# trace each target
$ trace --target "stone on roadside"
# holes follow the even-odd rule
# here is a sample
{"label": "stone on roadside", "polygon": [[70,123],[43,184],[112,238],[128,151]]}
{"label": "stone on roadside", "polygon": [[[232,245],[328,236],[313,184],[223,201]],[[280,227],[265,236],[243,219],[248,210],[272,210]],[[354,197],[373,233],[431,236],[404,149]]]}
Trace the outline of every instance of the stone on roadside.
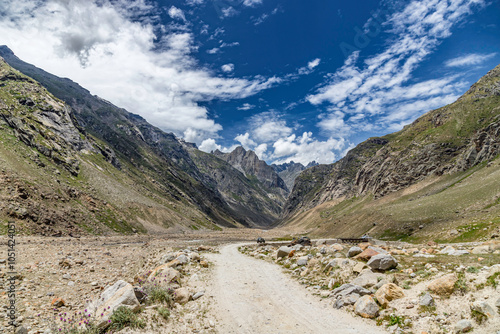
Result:
{"label": "stone on roadside", "polygon": [[208,268],[208,266],[209,266],[207,261],[203,260],[201,262],[200,260],[200,265],[204,268]]}
{"label": "stone on roadside", "polygon": [[457,280],[457,277],[453,274],[448,274],[443,276],[432,281],[427,287],[429,290],[439,295],[443,295],[450,294],[454,291],[454,287]]}
{"label": "stone on roadside", "polygon": [[186,288],[179,288],[175,290],[174,291],[174,302],[181,304],[185,304],[186,303],[190,300],[191,296],[188,289]]}
{"label": "stone on roadside", "polygon": [[365,268],[368,268],[366,264],[362,262],[358,262],[353,268],[353,272],[357,273],[361,273]]}
{"label": "stone on roadside", "polygon": [[200,261],[201,258],[200,257],[199,253],[195,252],[193,252],[189,254],[189,257],[191,261]]}
{"label": "stone on roadside", "polygon": [[336,243],[334,245],[333,243],[330,247],[334,250],[337,251],[341,251],[345,248],[341,245],[342,244]]}
{"label": "stone on roadside", "polygon": [[205,292],[203,291],[202,291],[195,293],[192,297],[193,300],[196,300],[202,297],[203,295],[204,297]]}
{"label": "stone on roadside", "polygon": [[354,306],[355,310],[355,313],[360,316],[366,318],[374,318],[378,315],[379,309],[379,307],[372,297],[368,295],[367,295],[360,297],[356,302]]}
{"label": "stone on roadside", "polygon": [[303,266],[307,265],[308,261],[308,257],[307,256],[303,256],[298,258],[296,263],[298,264],[296,265]]}
{"label": "stone on roadside", "polygon": [[180,265],[188,264],[189,263],[189,259],[187,255],[183,254],[182,254],[180,255],[176,258],[176,259]]}
{"label": "stone on roadside", "polygon": [[374,256],[378,255],[379,253],[376,251],[372,249],[368,248],[367,247],[364,251],[354,257],[354,259],[364,261],[368,261]]}
{"label": "stone on roadside", "polygon": [[181,278],[180,272],[173,268],[168,265],[170,264],[164,264],[154,269],[151,273],[148,278],[149,281],[156,281],[154,282],[169,284],[174,282],[179,283],[180,281],[180,276]]}
{"label": "stone on roadside", "polygon": [[355,293],[361,296],[368,295],[372,292],[360,286],[352,284],[347,283],[337,288],[332,291],[332,295],[336,297],[345,297],[351,294]]}
{"label": "stone on roadside", "polygon": [[55,298],[51,301],[51,305],[58,308],[63,306],[65,305],[65,301],[62,298],[58,297],[56,298]]}
{"label": "stone on roadside", "polygon": [[368,261],[367,265],[373,269],[376,270],[386,271],[397,267],[398,263],[396,259],[390,255],[388,254],[380,254],[374,256]]}
{"label": "stone on roadside", "polygon": [[494,309],[491,305],[484,301],[476,301],[478,302],[474,302],[471,306],[471,310],[474,310],[483,314],[490,318],[494,317],[497,312],[496,313]]}
{"label": "stone on roadside", "polygon": [[137,311],[140,307],[140,303],[136,297],[134,289],[132,285],[122,280],[119,280],[113,285],[104,290],[99,299],[90,306],[89,307],[97,316],[96,322],[98,328],[103,328],[107,326],[109,322],[108,321],[115,310],[122,306],[129,308],[133,311]]}
{"label": "stone on roadside", "polygon": [[466,319],[465,319],[458,321],[454,326],[455,333],[465,333],[469,331],[473,328],[473,325],[471,321]]}
{"label": "stone on roadside", "polygon": [[430,307],[435,306],[435,301],[433,297],[428,293],[427,293],[421,297],[419,301],[419,305],[421,306]]}
{"label": "stone on roadside", "polygon": [[366,288],[372,287],[378,283],[378,278],[380,274],[377,274],[373,272],[369,269],[364,269],[366,270],[362,270],[360,274],[355,279],[351,281],[351,284],[357,285]]}
{"label": "stone on roadside", "polygon": [[277,258],[283,258],[288,256],[292,250],[292,248],[287,246],[282,246],[278,249],[277,254]]}
{"label": "stone on roadside", "polygon": [[376,291],[375,296],[381,306],[387,307],[389,302],[393,300],[398,299],[405,297],[405,294],[402,288],[392,283],[389,283],[384,285]]}
{"label": "stone on roadside", "polygon": [[354,246],[350,248],[347,253],[347,257],[353,257],[363,252],[363,251],[360,247]]}

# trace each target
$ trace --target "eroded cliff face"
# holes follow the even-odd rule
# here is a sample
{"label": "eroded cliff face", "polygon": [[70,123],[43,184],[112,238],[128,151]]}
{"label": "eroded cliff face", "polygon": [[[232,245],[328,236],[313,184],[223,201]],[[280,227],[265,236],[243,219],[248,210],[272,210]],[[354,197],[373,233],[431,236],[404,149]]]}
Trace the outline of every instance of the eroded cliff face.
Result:
{"label": "eroded cliff face", "polygon": [[427,113],[399,132],[379,138],[372,138],[362,143],[352,150],[342,159],[331,165],[314,167],[304,172],[298,177],[284,209],[283,218],[290,217],[301,210],[310,209],[329,200],[371,195],[378,198],[408,187],[430,176],[439,176],[464,171],[479,164],[495,159],[500,153],[500,66],[497,66],[477,82],[455,103]]}
{"label": "eroded cliff face", "polygon": [[30,78],[13,69],[0,57],[0,117],[12,130],[17,138],[28,146],[35,148],[42,154],[62,166],[74,175],[78,175],[79,169],[79,162],[75,152],[82,151],[90,151],[94,149],[89,141],[77,127],[71,108],[55,98],[44,89],[41,85]]}
{"label": "eroded cliff face", "polygon": [[217,157],[225,161],[248,177],[255,177],[268,188],[277,190],[284,198],[288,195],[288,189],[284,181],[278,175],[273,168],[264,161],[260,160],[254,152],[250,150],[246,150],[240,146],[230,153],[223,153],[217,150],[213,154]]}

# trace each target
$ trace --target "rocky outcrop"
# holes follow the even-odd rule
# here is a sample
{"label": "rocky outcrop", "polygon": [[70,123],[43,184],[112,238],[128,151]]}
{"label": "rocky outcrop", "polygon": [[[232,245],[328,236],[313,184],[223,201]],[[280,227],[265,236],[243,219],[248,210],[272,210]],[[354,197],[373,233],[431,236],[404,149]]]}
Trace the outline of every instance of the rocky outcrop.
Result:
{"label": "rocky outcrop", "polygon": [[310,163],[306,166],[300,163],[296,163],[293,161],[290,162],[277,165],[278,164],[272,164],[271,166],[276,172],[283,180],[290,191],[292,190],[296,179],[301,172],[311,167],[319,165],[314,161]]}
{"label": "rocky outcrop", "polygon": [[25,144],[36,149],[42,154],[62,166],[74,175],[78,175],[79,169],[79,163],[76,152],[83,151],[90,151],[94,149],[83,133],[77,128],[71,108],[55,98],[35,81],[11,68],[4,60],[0,57],[0,75],[2,98],[0,106],[0,118],[13,132],[17,138]]}
{"label": "rocky outcrop", "polygon": [[278,189],[284,198],[288,193],[288,189],[285,183],[278,175],[273,168],[264,161],[259,159],[257,155],[253,151],[244,149],[243,147],[239,146],[230,153],[223,153],[217,150],[212,153],[217,157],[225,161],[241,172],[248,178],[254,177],[267,187]]}

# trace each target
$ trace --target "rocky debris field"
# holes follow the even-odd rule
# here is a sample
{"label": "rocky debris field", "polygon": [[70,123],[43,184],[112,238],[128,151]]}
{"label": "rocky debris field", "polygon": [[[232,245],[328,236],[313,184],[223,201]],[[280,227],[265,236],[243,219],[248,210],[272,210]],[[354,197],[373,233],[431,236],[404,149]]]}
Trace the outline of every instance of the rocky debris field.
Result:
{"label": "rocky debris field", "polygon": [[317,240],[312,246],[276,244],[266,244],[241,246],[240,251],[250,256],[280,265],[284,271],[294,277],[308,289],[322,299],[330,301],[331,307],[343,310],[360,317],[371,319],[391,333],[477,333],[500,334],[500,241],[492,241],[481,244],[467,244],[441,245],[431,242],[425,245],[414,245],[402,243],[389,243],[373,240],[356,245],[342,244],[332,240]]}
{"label": "rocky debris field", "polygon": [[216,251],[216,244],[248,239],[250,233],[242,231],[182,235],[111,237],[64,238],[17,237],[16,271],[20,274],[16,277],[16,328],[10,326],[6,310],[9,300],[6,292],[8,272],[6,238],[1,242],[0,259],[0,302],[3,310],[0,314],[0,333],[79,333],[120,332],[183,333],[214,333],[217,321],[209,312],[211,300],[205,295],[210,278],[211,265],[206,259],[205,254]]}

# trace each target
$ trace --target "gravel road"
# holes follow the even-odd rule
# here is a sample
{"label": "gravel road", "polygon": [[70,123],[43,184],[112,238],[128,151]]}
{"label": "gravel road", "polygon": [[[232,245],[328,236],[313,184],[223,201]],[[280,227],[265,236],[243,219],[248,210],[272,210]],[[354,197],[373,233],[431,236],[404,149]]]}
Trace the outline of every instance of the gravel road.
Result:
{"label": "gravel road", "polygon": [[215,264],[211,289],[217,312],[219,333],[236,333],[241,334],[245,333],[274,334],[283,333],[333,333],[337,334],[352,333],[367,334],[386,333],[382,328],[374,326],[363,319],[335,309],[326,301],[321,301],[315,296],[310,295],[305,288],[282,272],[278,266],[264,261],[251,258],[240,253],[237,248],[242,244],[234,244],[221,247],[220,254],[208,254],[207,258]]}

